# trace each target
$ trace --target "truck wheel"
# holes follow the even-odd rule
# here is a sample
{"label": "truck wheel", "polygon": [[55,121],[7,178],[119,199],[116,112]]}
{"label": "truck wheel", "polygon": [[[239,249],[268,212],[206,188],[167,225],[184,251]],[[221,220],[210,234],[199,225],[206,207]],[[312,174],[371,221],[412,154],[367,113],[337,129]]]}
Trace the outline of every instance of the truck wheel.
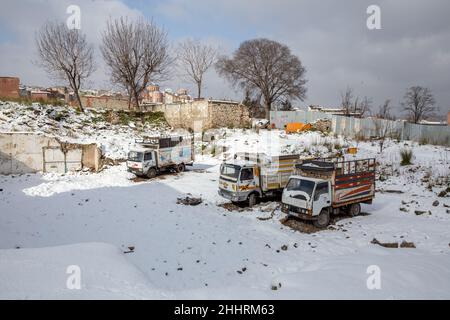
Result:
{"label": "truck wheel", "polygon": [[361,211],[361,207],[359,203],[351,204],[348,211],[350,216],[354,217],[359,215]]}
{"label": "truck wheel", "polygon": [[146,177],[147,175],[147,178],[151,179],[155,177],[156,177],[157,172],[156,171],[154,168],[150,168],[147,172]]}
{"label": "truck wheel", "polygon": [[176,171],[179,173],[185,171],[185,166],[182,162],[180,165],[179,163],[176,167]]}
{"label": "truck wheel", "polygon": [[257,197],[255,193],[253,193],[249,195],[248,199],[249,207],[252,207],[256,205],[257,201]]}
{"label": "truck wheel", "polygon": [[322,210],[320,214],[319,214],[317,218],[313,223],[315,227],[320,228],[324,228],[328,226],[330,221],[330,215],[328,211],[329,210]]}

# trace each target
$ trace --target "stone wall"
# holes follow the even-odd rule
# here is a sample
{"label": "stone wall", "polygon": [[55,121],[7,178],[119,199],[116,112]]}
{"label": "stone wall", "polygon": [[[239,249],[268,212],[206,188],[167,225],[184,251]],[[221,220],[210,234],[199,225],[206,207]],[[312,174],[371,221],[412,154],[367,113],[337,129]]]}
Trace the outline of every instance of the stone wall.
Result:
{"label": "stone wall", "polygon": [[[227,127],[239,128],[251,126],[251,119],[249,113],[248,108],[238,102],[214,100],[200,100],[190,102],[167,104],[145,104],[141,106],[141,111],[163,112],[166,119],[170,126],[177,128],[191,129],[197,131],[207,130],[212,128]],[[103,109],[119,111],[120,110],[128,111],[128,100],[109,97],[81,96],[82,102],[85,108]]]}
{"label": "stone wall", "polygon": [[[94,96],[81,96],[81,100],[84,107],[87,108],[101,109],[116,110],[116,111],[121,110],[128,110],[128,99],[121,99],[113,97],[102,96],[98,97]],[[76,100],[72,103],[76,104]]]}
{"label": "stone wall", "polygon": [[191,102],[175,104],[165,104],[149,106],[146,109],[150,111],[158,111],[163,112],[168,123],[173,127],[191,129],[195,131],[200,131],[213,128],[226,127],[251,127],[251,120],[249,115],[248,108],[239,103],[234,102],[211,100],[200,100]]}
{"label": "stone wall", "polygon": [[209,113],[211,117],[211,123],[210,121],[211,128],[228,127],[234,128],[251,127],[251,120],[248,108],[242,104],[236,103],[233,104],[224,102],[217,101],[209,104]]}
{"label": "stone wall", "polygon": [[0,97],[11,98],[19,98],[19,84],[20,82],[19,78],[13,77],[0,77]]}

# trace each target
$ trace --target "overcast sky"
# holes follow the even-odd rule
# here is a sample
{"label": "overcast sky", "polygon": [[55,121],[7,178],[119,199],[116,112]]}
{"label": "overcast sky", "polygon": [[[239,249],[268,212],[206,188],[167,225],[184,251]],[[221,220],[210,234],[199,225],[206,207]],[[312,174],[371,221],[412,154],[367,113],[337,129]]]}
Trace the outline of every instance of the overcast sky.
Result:
{"label": "overcast sky", "polygon": [[[0,76],[18,76],[24,84],[46,85],[55,84],[42,70],[34,66],[32,61],[36,59],[34,41],[35,30],[47,20],[65,21],[70,16],[65,12],[69,5],[78,5],[81,9],[81,29],[95,46],[98,68],[89,85],[96,88],[111,88],[98,47],[106,20],[110,17],[127,16],[133,18],[141,16],[151,19],[166,30],[173,44],[187,37],[193,37],[218,46],[222,54],[231,54],[243,40],[261,37],[272,39],[287,45],[301,60],[307,70],[307,99],[294,105],[303,106],[318,104],[331,107],[339,105],[341,92],[348,86],[353,87],[356,95],[373,97],[375,107],[387,99],[392,99],[394,105],[399,106],[407,86],[419,85],[431,88],[435,96],[441,114],[446,114],[450,108],[450,1],[446,0],[349,0],[345,1],[281,0],[170,0],[159,1],[107,0],[0,0],[1,7],[0,18]],[[204,91],[206,97],[242,99],[242,92],[233,90],[228,83],[220,79],[212,69],[207,76]],[[371,3],[381,7],[381,30],[369,30],[366,25],[367,16],[366,9]],[[175,77],[163,87],[186,87],[192,91],[193,86]]]}

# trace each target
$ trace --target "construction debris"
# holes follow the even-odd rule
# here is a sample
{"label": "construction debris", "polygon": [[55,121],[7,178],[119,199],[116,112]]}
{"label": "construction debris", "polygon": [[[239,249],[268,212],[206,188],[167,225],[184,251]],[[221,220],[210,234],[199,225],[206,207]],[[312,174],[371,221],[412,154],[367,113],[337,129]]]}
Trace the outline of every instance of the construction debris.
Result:
{"label": "construction debris", "polygon": [[415,244],[412,242],[403,241],[403,242],[399,244],[398,242],[387,243],[383,243],[374,238],[371,242],[372,244],[376,244],[386,248],[416,248]]}
{"label": "construction debris", "polygon": [[177,204],[181,204],[185,205],[196,206],[202,203],[203,200],[200,198],[196,198],[187,196],[183,198],[177,198]]}
{"label": "construction debris", "polygon": [[330,119],[319,119],[312,124],[312,125],[315,130],[322,132],[329,132],[331,131],[332,123]]}

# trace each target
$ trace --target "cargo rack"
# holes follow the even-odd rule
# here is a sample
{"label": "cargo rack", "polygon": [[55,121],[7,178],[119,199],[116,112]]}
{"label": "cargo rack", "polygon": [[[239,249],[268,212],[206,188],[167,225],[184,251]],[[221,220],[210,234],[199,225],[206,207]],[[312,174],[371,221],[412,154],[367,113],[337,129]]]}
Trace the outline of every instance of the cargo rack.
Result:
{"label": "cargo rack", "polygon": [[361,172],[374,172],[376,168],[376,159],[374,158],[359,159],[353,160],[346,160],[342,158],[323,158],[321,159],[316,159],[306,160],[301,163],[296,165],[296,169],[304,171],[328,172],[333,171],[337,171],[337,174],[353,174]]}
{"label": "cargo rack", "polygon": [[162,136],[145,137],[141,139],[135,139],[135,143],[146,147],[155,148],[167,148],[184,145],[189,145],[193,143],[192,137],[187,135],[160,135]]}

